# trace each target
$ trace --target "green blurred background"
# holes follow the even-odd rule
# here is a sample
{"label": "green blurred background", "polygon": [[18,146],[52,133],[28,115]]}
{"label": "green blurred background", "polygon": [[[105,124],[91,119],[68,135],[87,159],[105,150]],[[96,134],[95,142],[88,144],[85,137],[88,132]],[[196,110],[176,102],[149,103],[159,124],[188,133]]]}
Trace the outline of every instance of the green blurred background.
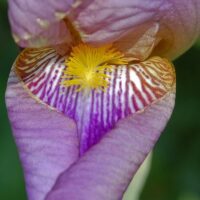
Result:
{"label": "green blurred background", "polygon": [[[181,57],[175,61],[177,76],[177,97],[175,110],[169,123],[156,146],[154,151],[152,167],[143,192],[141,196],[141,200],[200,200],[200,65],[200,44],[197,44]],[[11,132],[4,101],[6,85],[10,69],[14,60],[19,52],[11,36],[7,16],[7,6],[5,0],[0,0],[0,86],[0,200],[26,200],[26,197],[22,172],[18,157],[16,147]]]}

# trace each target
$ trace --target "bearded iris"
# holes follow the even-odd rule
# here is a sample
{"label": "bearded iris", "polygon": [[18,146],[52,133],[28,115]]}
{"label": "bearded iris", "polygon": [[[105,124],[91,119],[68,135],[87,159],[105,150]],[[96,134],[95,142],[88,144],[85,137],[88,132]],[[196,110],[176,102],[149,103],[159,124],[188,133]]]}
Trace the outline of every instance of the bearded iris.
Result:
{"label": "bearded iris", "polygon": [[[7,93],[7,105],[14,134],[24,169],[27,188],[29,198],[33,200],[52,199],[120,199],[138,168],[155,143],[171,114],[173,108],[175,91],[175,70],[169,60],[176,57],[192,44],[199,34],[199,17],[197,12],[193,12],[200,6],[198,1],[187,1],[180,3],[176,1],[119,1],[115,0],[105,1],[47,1],[39,2],[33,1],[11,0],[9,14],[14,38],[19,45],[25,48],[18,57],[15,62],[9,79]],[[182,13],[182,6],[187,9]],[[186,12],[190,13],[189,18]]]}

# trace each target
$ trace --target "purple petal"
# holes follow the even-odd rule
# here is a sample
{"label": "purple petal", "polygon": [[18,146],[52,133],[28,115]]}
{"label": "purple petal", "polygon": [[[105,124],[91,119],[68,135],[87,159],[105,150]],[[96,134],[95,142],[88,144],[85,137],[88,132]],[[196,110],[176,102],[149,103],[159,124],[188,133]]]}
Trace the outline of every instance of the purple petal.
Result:
{"label": "purple petal", "polygon": [[119,46],[124,46],[124,49],[132,48],[135,42],[137,42],[139,37],[150,28],[158,24],[159,28],[157,32],[156,31],[154,37],[156,49],[156,55],[170,58],[174,58],[181,54],[190,47],[200,34],[200,0],[153,0],[122,0],[124,1],[116,0],[94,0],[87,6],[79,7],[74,10],[75,15],[71,19],[76,25],[83,36],[84,41],[95,43],[110,43],[117,42]]}
{"label": "purple petal", "polygon": [[60,20],[62,20],[70,9],[73,4],[74,0],[61,0],[57,1],[51,0],[46,0],[42,1],[38,0],[30,0],[26,1],[22,0],[9,0],[9,17],[12,30],[15,41],[21,46],[25,47],[26,46],[35,46],[33,47],[41,46],[45,46],[53,44],[58,44],[64,42],[69,42],[71,37],[69,32],[66,27],[64,22]]}
{"label": "purple petal", "polygon": [[[73,33],[70,27],[63,22],[63,18],[66,17],[78,31],[84,41],[97,44],[108,43],[116,43],[125,50],[134,53],[131,49],[142,35],[157,24],[157,28],[150,34],[151,39],[156,47],[155,55],[167,57],[171,59],[178,56],[191,46],[200,34],[200,0],[142,0],[144,1],[136,0],[90,0],[80,1],[66,0],[52,1],[16,0],[9,0],[9,17],[13,34],[16,42],[20,45],[29,47],[38,46],[38,47],[62,43],[60,42],[70,43],[72,39]],[[149,47],[151,50],[152,44],[150,41]],[[147,45],[145,41],[144,45]]]}
{"label": "purple petal", "polygon": [[174,84],[175,78],[174,70],[170,63],[164,59],[157,57],[153,57],[146,61],[137,64],[117,66],[113,66],[112,72],[107,71],[106,73],[111,77],[109,84],[110,86],[105,91],[97,90],[91,90],[87,97],[81,92],[77,92],[77,86],[66,87],[60,84],[63,71],[66,67],[64,64],[65,57],[58,55],[54,49],[48,48],[44,49],[27,49],[23,51],[14,64],[18,75],[29,92],[37,99],[57,110],[66,116],[73,119],[76,123],[80,145],[80,153],[81,155],[88,149],[99,141],[107,132],[115,127],[116,122],[132,114],[142,110],[149,105],[155,102],[166,94]]}
{"label": "purple petal", "polygon": [[148,107],[142,112],[132,115],[125,119],[118,122],[115,128],[104,136],[101,141],[84,154],[77,162],[63,173],[62,174],[57,181],[53,189],[48,196],[46,200],[61,200],[65,199],[82,200],[86,200],[91,199],[100,200],[104,199],[109,200],[114,200],[121,199],[131,179],[146,156],[153,147],[170,116],[173,109],[175,96],[173,92],[169,93],[162,99]]}
{"label": "purple petal", "polygon": [[[160,99],[165,99],[174,90],[175,78],[174,69],[168,61],[157,57],[151,58],[146,61],[128,66],[113,66],[113,70],[110,75],[111,77],[110,85],[105,92],[96,90],[91,92],[87,98],[83,99],[82,93],[76,91],[76,87],[65,87],[60,84],[63,69],[66,68],[64,61],[67,57],[63,57],[57,54],[55,50],[50,48],[43,49],[25,49],[17,59],[13,67],[13,71],[9,80],[6,99],[14,136],[19,150],[24,170],[28,193],[31,200],[42,200],[50,190],[60,173],[69,168],[72,163],[79,162],[80,154],[87,155],[93,148],[96,149],[101,143],[104,150],[104,138],[116,138],[112,134],[117,131],[116,140],[113,144],[111,139],[111,147],[114,158],[115,152],[114,146],[119,145],[122,141],[122,147],[125,141],[118,137],[122,136],[126,141],[128,138],[126,131],[119,127],[124,124],[128,123],[127,130],[133,130],[133,140],[129,139],[135,148],[140,148],[139,152],[144,151],[140,158],[136,153],[133,159],[139,159],[137,164],[139,165],[151,149],[162,129],[166,123],[172,109],[172,106],[161,107],[160,109],[147,115],[148,117],[152,116],[153,120],[166,114],[166,117],[158,123],[158,127],[155,125],[150,126],[146,121],[146,115],[148,107],[154,107],[158,102],[169,103]],[[130,180],[136,169],[133,165],[132,174],[128,174]],[[145,137],[138,137],[142,130],[142,134],[147,134],[147,141]],[[137,118],[141,119],[138,124],[134,124]],[[144,116],[144,121],[147,127],[143,126],[142,116]],[[128,183],[127,181],[120,191],[123,190]],[[120,151],[122,156],[127,149]],[[173,97],[171,97],[169,102],[173,103]],[[97,157],[102,155],[95,151]],[[129,124],[131,119],[134,127]],[[107,173],[106,165],[107,160],[104,167]],[[127,148],[132,145],[127,143]],[[101,161],[99,157],[97,163]],[[151,124],[156,122],[152,121]]]}
{"label": "purple petal", "polygon": [[24,171],[27,191],[28,192],[29,200],[43,200],[46,195],[50,190],[59,174],[70,166],[73,162],[77,160],[79,152],[78,145],[78,139],[76,133],[75,123],[70,119],[57,112],[50,109],[45,105],[43,105],[34,100],[24,89],[18,78],[11,72],[8,84],[6,99],[8,111],[16,143],[18,148]]}

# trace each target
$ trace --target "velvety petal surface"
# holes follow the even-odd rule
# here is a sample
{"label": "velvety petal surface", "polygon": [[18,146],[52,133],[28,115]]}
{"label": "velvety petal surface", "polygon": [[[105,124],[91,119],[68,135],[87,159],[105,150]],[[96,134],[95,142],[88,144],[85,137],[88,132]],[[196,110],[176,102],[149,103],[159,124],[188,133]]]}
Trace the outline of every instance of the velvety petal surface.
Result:
{"label": "velvety petal surface", "polygon": [[120,120],[116,125],[114,129],[106,134],[99,143],[94,146],[88,151],[74,164],[61,175],[57,181],[53,189],[45,200],[61,200],[65,199],[82,200],[86,200],[91,199],[100,200],[104,199],[109,200],[113,200],[122,199],[123,194],[136,171],[146,156],[153,147],[163,129],[171,114],[174,104],[174,95],[173,91],[165,95],[165,97],[156,102],[138,114],[132,115],[123,120]]}
{"label": "velvety petal surface", "polygon": [[39,103],[32,98],[24,89],[18,78],[16,77],[15,73],[11,72],[6,95],[6,101],[10,120],[14,136],[18,149],[24,172],[27,191],[29,200],[44,200],[44,198],[47,193],[52,187],[58,175],[70,166],[73,162],[77,160],[79,152],[78,144],[78,140],[76,132],[76,127],[74,121],[51,109],[46,105]]}
{"label": "velvety petal surface", "polygon": [[173,66],[165,59],[157,57],[153,57],[146,61],[129,65],[124,65],[112,66],[112,71],[108,70],[104,73],[110,76],[109,87],[104,91],[98,89],[89,91],[86,96],[83,91],[77,92],[78,86],[74,85],[74,86],[67,87],[61,84],[62,80],[63,72],[67,67],[64,63],[68,56],[60,56],[54,49],[48,48],[44,48],[42,49],[27,49],[23,51],[14,64],[16,71],[24,86],[31,94],[35,99],[45,103],[75,121],[77,126],[78,135],[80,142],[80,154],[82,154],[89,148],[96,143],[110,130],[115,127],[116,122],[132,114],[142,110],[149,105],[162,97],[170,90],[175,81],[175,74]]}
{"label": "velvety petal surface", "polygon": [[[200,4],[199,0],[142,0],[127,0],[123,1],[119,0],[87,0],[83,1],[79,0],[75,1],[71,0],[47,1],[48,0],[41,1],[9,0],[9,17],[14,38],[19,45],[31,47],[36,46],[45,46],[64,42],[70,44],[72,39],[72,26],[78,31],[84,41],[96,44],[109,43],[115,42],[121,48],[129,53],[135,54],[133,46],[144,33],[148,32],[148,29],[155,29],[149,33],[149,41],[143,45],[150,47],[156,46],[155,55],[163,56],[172,59],[178,56],[191,46],[199,35],[200,31]],[[65,16],[68,21],[68,24],[64,23],[63,19]]]}
{"label": "velvety petal surface", "polygon": [[[59,191],[66,187],[72,192],[67,199],[86,199],[90,184],[94,184],[94,190],[89,191],[89,196],[94,197],[95,193],[99,199],[108,189],[110,193],[105,199],[119,198],[123,193],[137,169],[153,146],[171,114],[174,102],[175,74],[173,66],[165,59],[158,57],[153,57],[143,62],[127,65],[113,65],[111,71],[105,71],[105,74],[110,75],[109,86],[105,91],[97,90],[92,90],[86,95],[82,92],[77,90],[77,86],[66,87],[61,84],[63,72],[67,67],[64,63],[68,56],[60,56],[53,48],[43,48],[41,49],[25,49],[17,58],[10,76],[6,97],[8,110],[15,139],[18,147],[24,170],[28,193],[31,200],[42,200],[50,190],[57,178],[63,171],[70,172],[68,179],[71,183],[61,178],[64,185],[57,186]],[[81,188],[80,194],[74,194],[77,186]],[[84,169],[84,162],[87,170],[95,170],[85,174]],[[58,200],[64,197],[53,197],[49,197]],[[80,174],[80,185],[74,177],[79,179]],[[91,178],[92,182],[85,183]],[[107,175],[101,178],[101,174]],[[110,184],[111,190],[107,185]]]}

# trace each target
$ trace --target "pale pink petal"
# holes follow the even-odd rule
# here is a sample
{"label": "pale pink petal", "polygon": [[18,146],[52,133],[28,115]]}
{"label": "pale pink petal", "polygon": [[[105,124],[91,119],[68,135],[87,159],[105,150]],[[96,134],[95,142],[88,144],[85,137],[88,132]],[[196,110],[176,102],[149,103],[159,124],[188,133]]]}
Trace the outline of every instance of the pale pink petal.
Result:
{"label": "pale pink petal", "polygon": [[74,22],[78,29],[82,34],[84,41],[98,44],[114,42],[118,40],[119,46],[126,46],[131,48],[133,45],[146,31],[157,23],[159,26],[158,32],[154,35],[158,46],[155,51],[157,56],[158,55],[170,58],[174,58],[178,56],[190,47],[200,34],[200,0],[122,0],[95,0],[86,7],[79,7],[74,10],[75,15],[70,18]]}
{"label": "pale pink petal", "polygon": [[123,120],[119,121],[114,129],[106,134],[99,143],[94,146],[88,151],[72,166],[61,175],[57,181],[53,189],[48,196],[46,200],[61,200],[65,199],[82,200],[87,200],[91,199],[100,200],[116,200],[121,199],[131,179],[146,156],[152,149],[166,124],[172,112],[174,104],[174,93],[170,92],[162,99],[150,106],[140,113],[134,114]]}
{"label": "pale pink petal", "polygon": [[57,177],[62,171],[66,169],[77,159],[79,152],[78,145],[78,141],[75,124],[71,119],[65,117],[60,113],[54,110],[50,109],[45,105],[43,105],[34,100],[24,89],[18,78],[16,76],[14,72],[11,72],[9,79],[6,97],[8,112],[12,127],[13,133],[18,149],[24,172],[28,197],[29,200],[44,200],[45,195],[50,191]]}
{"label": "pale pink petal", "polygon": [[71,28],[62,21],[65,16],[78,31],[84,41],[96,44],[109,43],[117,42],[117,46],[122,46],[124,50],[129,51],[142,35],[157,24],[159,29],[150,34],[149,48],[151,49],[152,45],[157,46],[154,52],[157,55],[164,56],[172,59],[178,56],[191,46],[199,35],[200,31],[200,2],[197,0],[142,0],[127,0],[123,1],[119,0],[89,0],[85,1],[61,0],[55,3],[53,0],[49,1],[46,0],[42,1],[9,0],[9,16],[14,37],[18,44],[24,46],[43,46],[59,44],[62,42],[71,43],[73,32],[71,32]]}
{"label": "pale pink petal", "polygon": [[64,22],[61,21],[66,15],[71,8],[75,0],[61,0],[57,1],[51,0],[9,0],[9,17],[12,30],[15,41],[21,46],[24,47],[28,46],[30,47],[45,46],[54,44],[58,44],[62,42],[70,42],[71,38],[70,34],[66,27]]}

